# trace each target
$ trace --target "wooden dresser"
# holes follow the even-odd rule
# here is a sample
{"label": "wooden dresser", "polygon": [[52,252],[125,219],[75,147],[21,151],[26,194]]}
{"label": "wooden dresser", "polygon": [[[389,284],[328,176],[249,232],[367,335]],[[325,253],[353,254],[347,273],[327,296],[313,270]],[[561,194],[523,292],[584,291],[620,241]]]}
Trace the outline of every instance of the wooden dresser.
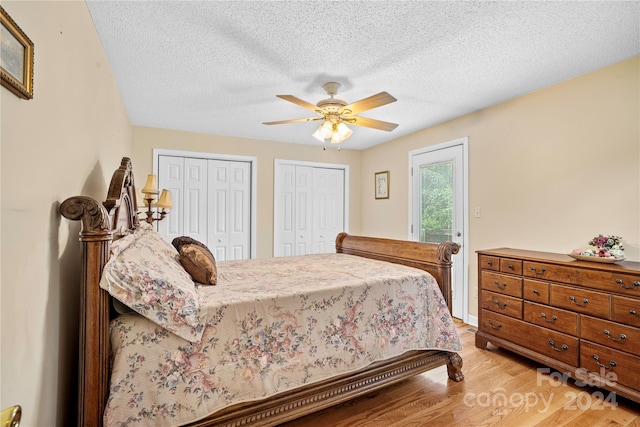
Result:
{"label": "wooden dresser", "polygon": [[577,380],[609,390],[640,403],[640,263],[626,261],[612,264],[593,262],[577,261],[567,255],[505,248],[478,251],[479,328],[476,337],[476,347],[485,348],[488,342],[522,355],[569,375]]}

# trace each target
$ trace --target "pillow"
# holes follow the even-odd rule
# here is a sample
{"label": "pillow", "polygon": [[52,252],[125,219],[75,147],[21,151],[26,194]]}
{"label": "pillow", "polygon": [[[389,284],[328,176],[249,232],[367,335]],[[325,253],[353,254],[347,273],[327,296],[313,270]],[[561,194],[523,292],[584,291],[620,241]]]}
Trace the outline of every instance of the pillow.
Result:
{"label": "pillow", "polygon": [[179,246],[179,260],[186,271],[190,274],[194,281],[204,285],[216,285],[217,279],[217,269],[214,257],[208,249],[209,248],[193,243],[189,244],[183,244]]}
{"label": "pillow", "polygon": [[204,329],[200,317],[199,298],[191,276],[187,273],[178,260],[178,252],[151,227],[141,224],[140,229],[112,243],[110,257],[105,265],[99,286],[106,290],[117,300],[171,332],[191,342],[200,341]]}
{"label": "pillow", "polygon": [[[181,236],[177,237],[172,240],[172,244],[178,252],[180,251],[180,247],[184,245],[191,244],[197,245],[209,251],[208,247],[204,244],[188,236]],[[213,257],[212,253],[210,257]]]}

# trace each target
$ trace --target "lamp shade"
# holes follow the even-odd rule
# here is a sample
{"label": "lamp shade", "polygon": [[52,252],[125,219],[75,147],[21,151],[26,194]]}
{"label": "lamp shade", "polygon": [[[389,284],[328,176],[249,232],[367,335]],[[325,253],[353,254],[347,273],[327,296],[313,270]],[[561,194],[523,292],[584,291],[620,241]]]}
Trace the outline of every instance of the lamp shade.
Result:
{"label": "lamp shade", "polygon": [[348,138],[352,135],[353,131],[346,126],[342,121],[335,128],[333,133],[331,137],[331,143],[338,143],[342,142]]}
{"label": "lamp shade", "polygon": [[149,174],[146,181],[145,185],[141,191],[146,195],[149,194],[158,194],[156,176],[152,174]]}
{"label": "lamp shade", "polygon": [[159,199],[157,203],[156,204],[157,208],[162,209],[171,209],[172,207],[172,203],[171,194],[170,190],[163,189]]}

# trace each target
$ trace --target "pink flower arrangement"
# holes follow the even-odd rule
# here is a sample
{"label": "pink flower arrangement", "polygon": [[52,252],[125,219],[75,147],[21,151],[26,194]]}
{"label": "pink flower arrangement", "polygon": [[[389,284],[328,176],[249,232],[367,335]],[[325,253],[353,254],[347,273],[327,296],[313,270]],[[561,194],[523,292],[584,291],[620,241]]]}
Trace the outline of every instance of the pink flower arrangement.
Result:
{"label": "pink flower arrangement", "polygon": [[618,236],[610,235],[612,236],[599,234],[599,235],[591,239],[588,244],[593,247],[585,250],[577,249],[572,252],[577,255],[610,258],[618,260],[624,259],[624,249],[621,243],[622,238]]}

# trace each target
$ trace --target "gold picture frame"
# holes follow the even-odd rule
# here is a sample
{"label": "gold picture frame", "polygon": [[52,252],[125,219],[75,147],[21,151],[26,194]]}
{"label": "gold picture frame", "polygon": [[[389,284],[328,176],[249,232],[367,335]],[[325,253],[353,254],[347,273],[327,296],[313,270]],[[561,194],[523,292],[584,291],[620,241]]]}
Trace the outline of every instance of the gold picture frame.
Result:
{"label": "gold picture frame", "polygon": [[0,54],[0,74],[2,86],[6,88],[19,97],[25,99],[33,99],[33,75],[34,53],[34,45],[31,41],[4,9],[0,5],[0,41],[1,45]]}
{"label": "gold picture frame", "polygon": [[388,199],[389,197],[390,171],[383,171],[381,172],[376,172],[374,175],[375,195],[375,199]]}

